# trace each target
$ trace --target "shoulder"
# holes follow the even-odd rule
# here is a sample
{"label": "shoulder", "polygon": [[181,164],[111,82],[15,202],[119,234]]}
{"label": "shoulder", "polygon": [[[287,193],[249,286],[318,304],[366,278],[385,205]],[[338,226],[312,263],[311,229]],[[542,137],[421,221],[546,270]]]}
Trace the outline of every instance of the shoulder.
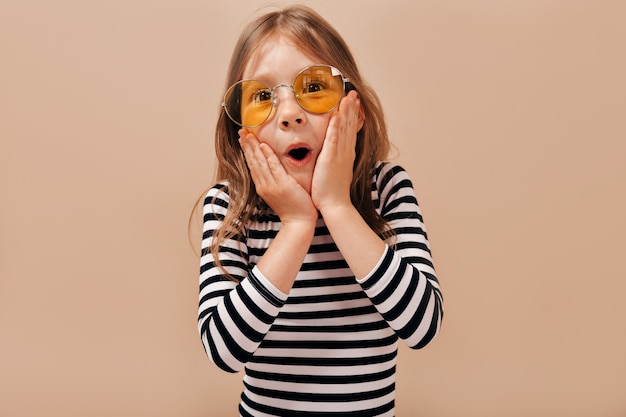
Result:
{"label": "shoulder", "polygon": [[225,211],[228,207],[230,199],[228,187],[228,182],[219,182],[212,186],[207,192],[204,201],[204,212],[214,212]]}
{"label": "shoulder", "polygon": [[390,188],[399,187],[406,187],[413,188],[408,172],[401,166],[392,162],[379,162],[374,169],[373,182],[373,187],[380,193]]}
{"label": "shoulder", "polygon": [[408,173],[403,167],[391,162],[380,162],[375,169],[372,186],[372,197],[376,208],[380,211],[383,216],[387,215],[389,211],[396,209],[399,206],[408,203],[416,206],[418,205],[413,185]]}

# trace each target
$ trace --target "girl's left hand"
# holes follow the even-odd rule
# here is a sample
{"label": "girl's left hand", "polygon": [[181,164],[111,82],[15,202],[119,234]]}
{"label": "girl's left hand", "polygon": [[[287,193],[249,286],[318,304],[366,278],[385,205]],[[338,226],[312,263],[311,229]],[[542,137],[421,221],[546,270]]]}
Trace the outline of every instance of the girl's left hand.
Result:
{"label": "girl's left hand", "polygon": [[317,159],[312,182],[311,196],[316,207],[323,215],[325,210],[337,206],[352,205],[350,197],[350,188],[353,175],[353,167],[356,153],[355,149],[357,137],[357,133],[363,125],[364,120],[361,105],[356,91],[351,91],[342,100],[337,111],[331,116],[322,149]]}

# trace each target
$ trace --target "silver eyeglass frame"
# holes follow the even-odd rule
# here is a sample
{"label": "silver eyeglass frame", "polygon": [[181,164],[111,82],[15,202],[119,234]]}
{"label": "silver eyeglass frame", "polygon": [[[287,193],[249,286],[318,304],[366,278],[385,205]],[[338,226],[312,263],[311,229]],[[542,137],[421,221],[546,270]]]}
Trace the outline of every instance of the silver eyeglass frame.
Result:
{"label": "silver eyeglass frame", "polygon": [[[243,79],[231,85],[224,94],[221,106],[230,120],[239,126],[246,128],[252,128],[257,127],[265,123],[270,117],[278,103],[278,95],[274,93],[276,89],[283,87],[290,88],[296,99],[296,101],[301,108],[307,112],[313,114],[325,114],[334,111],[341,101],[341,99],[330,109],[327,111],[319,113],[309,111],[301,104],[295,91],[294,84],[297,79],[301,74],[310,69],[316,67],[326,67],[330,68],[332,74],[339,75],[341,77],[343,84],[343,92],[341,98],[345,97],[348,92],[354,88],[349,79],[342,74],[336,67],[326,64],[314,64],[304,68],[297,73],[291,84],[282,83],[275,86],[271,87],[265,82],[255,79]],[[225,101],[231,92],[236,86],[249,81],[257,82],[266,86],[270,92],[271,95],[272,107],[263,121],[255,125],[244,125],[236,120],[229,112]]]}

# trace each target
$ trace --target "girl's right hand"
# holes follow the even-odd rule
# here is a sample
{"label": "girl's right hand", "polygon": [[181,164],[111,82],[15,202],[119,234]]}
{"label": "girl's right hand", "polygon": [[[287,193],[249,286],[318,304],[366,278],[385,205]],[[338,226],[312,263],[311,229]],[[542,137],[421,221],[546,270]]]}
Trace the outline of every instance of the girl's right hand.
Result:
{"label": "girl's right hand", "polygon": [[266,143],[260,143],[254,134],[244,128],[239,131],[239,142],[243,150],[245,158],[258,194],[280,218],[283,224],[295,221],[315,222],[318,216],[318,212],[309,194],[293,177],[288,174],[271,148]]}

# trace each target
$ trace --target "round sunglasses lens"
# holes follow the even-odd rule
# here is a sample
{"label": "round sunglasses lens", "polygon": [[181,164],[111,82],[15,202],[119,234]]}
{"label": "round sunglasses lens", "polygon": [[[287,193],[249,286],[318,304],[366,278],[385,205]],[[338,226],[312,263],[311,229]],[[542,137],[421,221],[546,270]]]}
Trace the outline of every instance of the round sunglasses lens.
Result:
{"label": "round sunglasses lens", "polygon": [[294,82],[294,91],[299,102],[304,109],[313,113],[326,113],[332,110],[339,104],[344,92],[344,84],[342,75],[335,68],[328,66],[314,66],[306,69],[297,76]]}
{"label": "round sunglasses lens", "polygon": [[272,109],[272,93],[270,88],[264,83],[254,80],[245,80],[237,83],[230,87],[225,95],[224,102],[225,109],[229,117],[236,123],[245,127],[254,127],[263,123],[268,117]]}

